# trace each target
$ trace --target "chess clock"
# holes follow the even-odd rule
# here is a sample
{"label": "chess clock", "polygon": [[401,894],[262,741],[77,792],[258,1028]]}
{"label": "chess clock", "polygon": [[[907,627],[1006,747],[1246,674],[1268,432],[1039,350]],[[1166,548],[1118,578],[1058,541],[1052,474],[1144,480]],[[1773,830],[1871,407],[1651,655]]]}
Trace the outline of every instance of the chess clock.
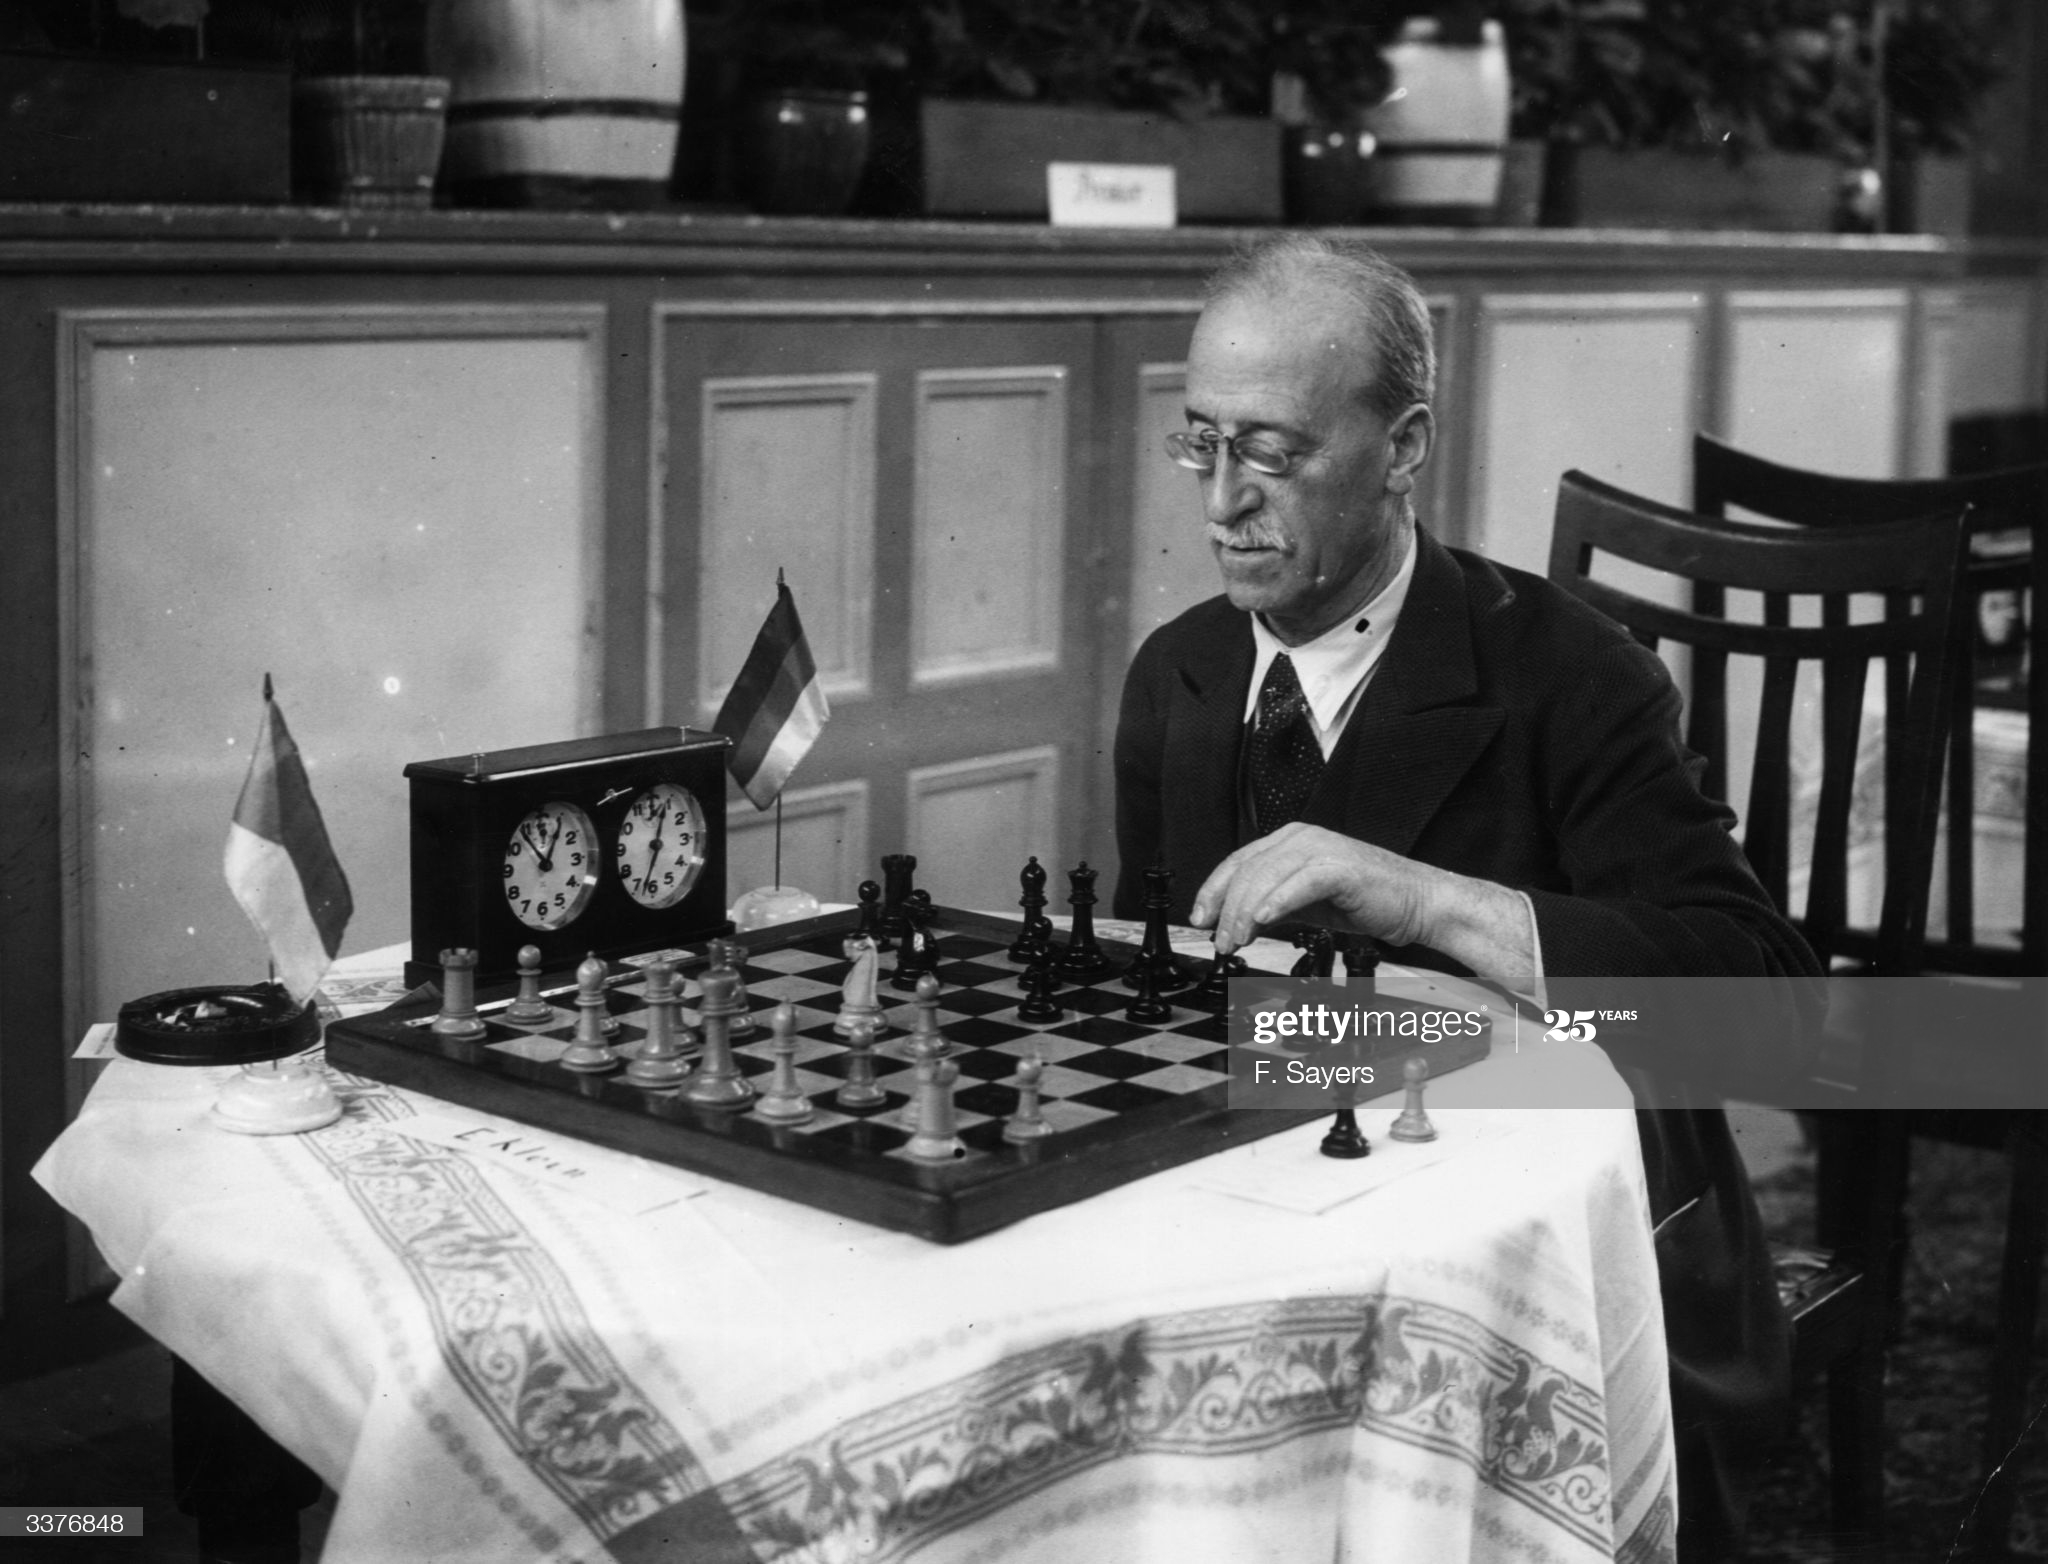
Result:
{"label": "chess clock", "polygon": [[732,931],[726,915],[724,800],[728,739],[717,734],[669,727],[412,763],[403,771],[410,784],[412,958],[404,968],[407,983],[441,980],[440,952],[465,947],[478,952],[476,981],[482,985],[514,976],[520,947],[534,945],[547,971],[570,968],[591,953],[608,958],[694,942]]}

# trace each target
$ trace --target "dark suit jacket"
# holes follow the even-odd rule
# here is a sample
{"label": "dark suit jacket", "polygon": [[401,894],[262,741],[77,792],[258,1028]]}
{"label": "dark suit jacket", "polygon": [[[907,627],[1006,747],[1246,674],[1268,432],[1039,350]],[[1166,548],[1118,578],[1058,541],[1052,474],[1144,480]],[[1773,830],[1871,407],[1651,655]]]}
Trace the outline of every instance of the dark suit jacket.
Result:
{"label": "dark suit jacket", "polygon": [[[1754,1027],[1738,1044],[1767,1055],[1818,1020],[1815,959],[1768,900],[1730,834],[1731,814],[1698,791],[1698,763],[1679,739],[1679,697],[1661,662],[1610,621],[1541,579],[1443,546],[1418,529],[1416,574],[1393,638],[1304,813],[1308,821],[1418,860],[1529,892],[1547,977],[1751,976],[1786,1003],[1780,1029]],[[1749,1189],[1723,1113],[1664,1107],[1639,1114],[1665,1300],[1679,1438],[1683,1554],[1712,1558],[1739,1514],[1742,1467],[1782,1421],[1788,1346]],[[1238,754],[1254,653],[1247,616],[1219,596],[1187,612],[1146,640],[1127,675],[1115,751],[1120,872],[1113,906],[1119,918],[1142,917],[1140,871],[1158,861],[1173,869],[1173,916],[1182,922],[1204,878],[1240,841]],[[1430,951],[1406,950],[1393,959],[1447,966]]]}

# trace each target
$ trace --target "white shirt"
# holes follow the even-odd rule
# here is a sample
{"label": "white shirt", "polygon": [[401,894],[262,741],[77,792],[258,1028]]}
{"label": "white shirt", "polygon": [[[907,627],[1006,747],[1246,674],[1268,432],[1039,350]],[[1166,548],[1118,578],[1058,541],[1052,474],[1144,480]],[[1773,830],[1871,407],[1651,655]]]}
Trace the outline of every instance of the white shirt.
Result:
{"label": "white shirt", "polygon": [[[1259,695],[1274,658],[1283,651],[1289,655],[1308,705],[1311,725],[1326,761],[1331,756],[1390,640],[1411,586],[1418,553],[1412,530],[1406,538],[1406,556],[1392,579],[1355,615],[1308,642],[1291,648],[1280,641],[1257,613],[1250,615],[1256,653],[1244,716],[1247,724],[1255,722]],[[1540,937],[1533,901],[1525,892],[1518,892],[1527,910],[1532,968],[1536,978],[1532,997],[1539,1007],[1548,1006]]]}

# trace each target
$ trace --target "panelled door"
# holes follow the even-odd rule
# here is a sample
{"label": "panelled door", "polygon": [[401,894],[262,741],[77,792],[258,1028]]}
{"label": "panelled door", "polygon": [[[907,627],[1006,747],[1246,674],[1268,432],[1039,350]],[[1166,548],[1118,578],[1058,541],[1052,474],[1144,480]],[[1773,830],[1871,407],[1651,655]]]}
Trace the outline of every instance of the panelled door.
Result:
{"label": "panelled door", "polygon": [[[1089,319],[714,312],[673,305],[657,318],[664,453],[650,581],[652,719],[708,726],[773,600],[778,567],[788,576],[833,712],[822,738],[792,779],[784,800],[780,878],[827,900],[850,900],[886,852],[917,855],[918,883],[944,904],[1013,908],[1024,859],[1036,854],[1059,890],[1097,809],[1094,747],[1105,697],[1099,675],[1103,520],[1090,478],[1096,467],[1094,324]],[[735,788],[729,798],[733,895],[773,879],[773,811],[759,815]]]}

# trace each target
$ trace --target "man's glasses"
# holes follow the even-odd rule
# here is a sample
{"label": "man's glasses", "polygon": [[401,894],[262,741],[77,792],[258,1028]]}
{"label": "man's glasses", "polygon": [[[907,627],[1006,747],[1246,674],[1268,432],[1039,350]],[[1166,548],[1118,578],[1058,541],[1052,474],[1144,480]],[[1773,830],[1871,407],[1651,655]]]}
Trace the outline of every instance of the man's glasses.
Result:
{"label": "man's glasses", "polygon": [[1183,431],[1172,432],[1165,439],[1166,452],[1178,466],[1206,475],[1214,471],[1223,453],[1227,451],[1241,466],[1265,476],[1280,477],[1289,474],[1300,458],[1295,452],[1257,435],[1230,437],[1209,429],[1199,434]]}

